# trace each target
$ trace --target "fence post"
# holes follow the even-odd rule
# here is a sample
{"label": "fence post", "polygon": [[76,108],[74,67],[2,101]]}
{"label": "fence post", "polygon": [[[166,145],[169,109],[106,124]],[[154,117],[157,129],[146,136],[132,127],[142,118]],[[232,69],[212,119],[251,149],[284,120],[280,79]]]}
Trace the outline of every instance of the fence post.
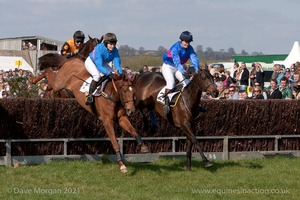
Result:
{"label": "fence post", "polygon": [[225,136],[223,140],[223,149],[222,160],[228,160],[229,158],[228,142],[229,140],[228,136]]}
{"label": "fence post", "polygon": [[123,155],[124,150],[123,149],[123,138],[118,138],[118,141],[120,149],[120,153]]}
{"label": "fence post", "polygon": [[64,156],[67,156],[68,152],[68,139],[64,139]]}
{"label": "fence post", "polygon": [[275,138],[274,151],[276,151],[277,153],[278,149],[278,139],[279,139],[282,137],[275,135]]}
{"label": "fence post", "polygon": [[5,142],[6,148],[6,166],[11,166],[12,164],[11,148],[11,140],[6,140],[6,144]]}
{"label": "fence post", "polygon": [[175,148],[176,144],[175,141],[177,140],[178,142],[178,138],[177,137],[173,137],[172,142],[172,151],[173,153],[176,152],[176,146]]}

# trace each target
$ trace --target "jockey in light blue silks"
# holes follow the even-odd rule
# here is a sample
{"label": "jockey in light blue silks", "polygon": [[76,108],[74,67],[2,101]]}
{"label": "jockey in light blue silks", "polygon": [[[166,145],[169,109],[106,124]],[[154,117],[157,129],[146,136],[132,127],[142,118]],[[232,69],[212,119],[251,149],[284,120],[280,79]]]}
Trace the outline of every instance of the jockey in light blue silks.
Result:
{"label": "jockey in light blue silks", "polygon": [[108,64],[113,60],[113,64],[117,71],[119,75],[123,74],[119,53],[117,47],[116,49],[117,38],[115,34],[113,33],[108,33],[106,34],[105,34],[103,39],[103,43],[98,44],[94,49],[89,55],[85,62],[85,66],[87,70],[91,75],[93,79],[90,85],[89,92],[89,93],[86,99],[86,105],[90,105],[93,101],[93,97],[92,95],[98,85],[99,85],[104,81],[110,77],[112,72],[114,72],[114,69]]}

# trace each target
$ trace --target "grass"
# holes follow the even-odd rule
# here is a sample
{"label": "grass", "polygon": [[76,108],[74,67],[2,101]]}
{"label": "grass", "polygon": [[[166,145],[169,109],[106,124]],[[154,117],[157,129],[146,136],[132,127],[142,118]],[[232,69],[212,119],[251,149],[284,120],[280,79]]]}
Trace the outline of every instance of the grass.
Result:
{"label": "grass", "polygon": [[237,161],[215,161],[214,166],[209,169],[205,169],[201,161],[193,160],[193,170],[189,172],[185,170],[185,161],[180,159],[168,160],[166,159],[151,163],[128,163],[127,166],[130,171],[126,174],[121,174],[116,164],[107,161],[99,162],[77,161],[64,161],[47,163],[39,165],[25,165],[17,168],[1,166],[0,169],[0,197],[5,200],[14,199],[34,200],[35,199],[53,199],[57,200],[66,199],[74,200],[79,199],[101,199],[150,199],[178,199],[182,200],[187,199],[278,199],[299,199],[300,191],[300,184],[299,180],[300,174],[300,159],[296,158],[292,159],[280,157],[266,159],[253,159]]}

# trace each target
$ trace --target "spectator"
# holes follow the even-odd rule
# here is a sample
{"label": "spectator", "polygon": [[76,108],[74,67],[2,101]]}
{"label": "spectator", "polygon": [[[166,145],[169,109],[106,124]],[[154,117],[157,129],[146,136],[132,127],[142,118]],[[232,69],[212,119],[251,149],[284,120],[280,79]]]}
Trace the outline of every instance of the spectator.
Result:
{"label": "spectator", "polygon": [[[280,72],[281,67],[280,64],[274,64],[273,67],[273,72],[271,78],[272,79],[278,80],[277,79],[277,78]],[[278,85],[281,83],[277,82],[277,86]]]}
{"label": "spectator", "polygon": [[296,73],[295,75],[294,73],[294,82],[289,86],[292,88],[298,86],[296,85],[300,85],[300,74]]}
{"label": "spectator", "polygon": [[225,68],[223,64],[220,64],[219,67],[219,81],[224,81],[226,78],[225,72]]}
{"label": "spectator", "polygon": [[220,99],[229,99],[229,89],[225,89],[224,92],[224,96],[219,98]]}
{"label": "spectator", "polygon": [[224,83],[222,82],[218,82],[217,85],[218,95],[217,99],[223,98],[224,97],[225,89],[224,91],[225,87],[224,89]]}
{"label": "spectator", "polygon": [[294,84],[294,76],[293,71],[292,73],[290,68],[287,68],[286,71],[285,76],[288,80],[288,84],[290,87],[293,82]]}
{"label": "spectator", "polygon": [[241,72],[239,80],[240,81],[240,85],[248,86],[249,84],[249,71],[246,66],[246,63],[244,62],[242,62],[241,67]]}
{"label": "spectator", "polygon": [[281,80],[284,76],[285,78],[285,68],[282,66],[280,66],[280,69],[277,76],[276,81],[277,79],[277,84],[280,85],[281,84]]}
{"label": "spectator", "polygon": [[249,98],[246,90],[240,90],[239,93],[239,100],[244,100]]}
{"label": "spectator", "polygon": [[230,71],[226,70],[225,73],[225,77],[226,77],[224,81],[223,80],[224,86],[224,88],[229,88],[230,84],[233,83],[234,83],[234,81],[230,74]]}
{"label": "spectator", "polygon": [[268,95],[268,99],[282,99],[282,94],[278,87],[276,79],[271,79],[270,82],[270,91],[269,89],[267,93]]}
{"label": "spectator", "polygon": [[254,83],[255,81],[256,83],[256,64],[254,63],[252,63],[250,72],[249,76],[250,80],[250,86],[253,87]]}
{"label": "spectator", "polygon": [[236,80],[236,85],[239,86],[240,86],[240,80],[242,72],[243,71],[241,67],[239,67],[236,72],[235,78]]}
{"label": "spectator", "polygon": [[259,86],[254,86],[254,91],[253,89],[254,92],[252,98],[253,99],[264,99],[264,97],[262,93],[262,88]]}
{"label": "spectator", "polygon": [[236,61],[233,66],[233,69],[234,71],[232,76],[235,81],[236,83],[237,81],[237,77],[236,79],[238,68],[239,70],[239,65]]}
{"label": "spectator", "polygon": [[256,80],[255,82],[259,83],[262,89],[264,88],[264,72],[260,63],[255,63],[255,76]]}
{"label": "spectator", "polygon": [[292,91],[288,86],[288,79],[286,77],[282,77],[284,78],[281,78],[280,83],[280,88],[279,88],[282,94],[282,99],[292,99],[293,93],[292,95]]}
{"label": "spectator", "polygon": [[238,100],[239,99],[239,95],[237,91],[236,92],[236,87],[234,86],[230,86],[229,89],[229,95],[228,99],[234,100]]}

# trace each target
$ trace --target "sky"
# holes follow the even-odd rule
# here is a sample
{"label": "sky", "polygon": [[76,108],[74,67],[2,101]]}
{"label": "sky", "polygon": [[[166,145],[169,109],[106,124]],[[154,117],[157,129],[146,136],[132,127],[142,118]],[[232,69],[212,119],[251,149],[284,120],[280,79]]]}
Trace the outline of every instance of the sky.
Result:
{"label": "sky", "polygon": [[0,38],[6,38],[28,36],[40,36],[61,41],[65,41],[71,38],[76,30],[82,30],[87,35],[99,38],[107,32],[114,32],[118,38],[118,45],[127,45],[136,49],[142,47],[146,50],[157,50],[159,46],[168,48],[178,41],[180,33],[187,30],[193,34],[194,40],[191,44],[195,49],[197,45],[202,45],[204,51],[208,46],[215,51],[233,49],[238,53],[244,50],[249,53],[256,52],[261,52],[265,54],[288,54],[292,48],[294,41],[300,41],[300,19],[299,15],[300,1],[294,0],[185,0],[84,0],[0,0]]}

